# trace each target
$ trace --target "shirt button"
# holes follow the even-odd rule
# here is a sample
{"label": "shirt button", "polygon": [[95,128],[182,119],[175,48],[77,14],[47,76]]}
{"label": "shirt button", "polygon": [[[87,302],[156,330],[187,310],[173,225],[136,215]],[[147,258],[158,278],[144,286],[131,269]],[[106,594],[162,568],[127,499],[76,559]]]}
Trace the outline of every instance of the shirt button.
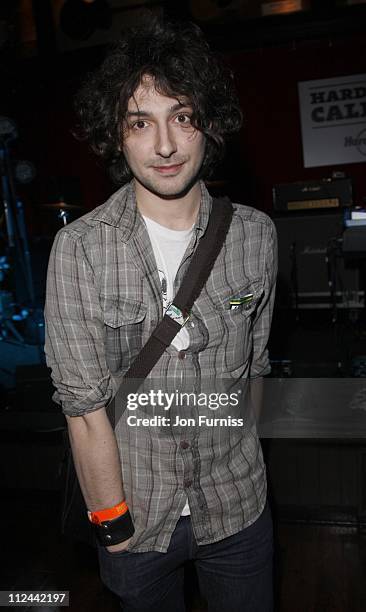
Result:
{"label": "shirt button", "polygon": [[182,350],[178,352],[178,357],[180,360],[184,360],[186,357],[186,351]]}
{"label": "shirt button", "polygon": [[180,442],[180,448],[185,449],[189,448],[190,445],[188,441],[183,440],[183,441]]}
{"label": "shirt button", "polygon": [[184,489],[185,488],[189,488],[192,484],[192,480],[190,479],[185,479],[183,482]]}
{"label": "shirt button", "polygon": [[195,327],[195,325],[193,321],[190,323],[190,327],[193,328]]}

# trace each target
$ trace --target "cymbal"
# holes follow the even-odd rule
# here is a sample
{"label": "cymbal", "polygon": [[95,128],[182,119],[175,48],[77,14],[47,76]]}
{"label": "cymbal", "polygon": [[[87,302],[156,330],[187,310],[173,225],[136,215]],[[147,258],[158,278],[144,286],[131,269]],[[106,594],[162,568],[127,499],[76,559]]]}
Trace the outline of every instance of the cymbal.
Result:
{"label": "cymbal", "polygon": [[48,203],[41,205],[41,207],[46,208],[56,209],[60,210],[61,209],[66,210],[77,209],[81,209],[84,207],[81,205],[69,204],[63,201],[58,202]]}

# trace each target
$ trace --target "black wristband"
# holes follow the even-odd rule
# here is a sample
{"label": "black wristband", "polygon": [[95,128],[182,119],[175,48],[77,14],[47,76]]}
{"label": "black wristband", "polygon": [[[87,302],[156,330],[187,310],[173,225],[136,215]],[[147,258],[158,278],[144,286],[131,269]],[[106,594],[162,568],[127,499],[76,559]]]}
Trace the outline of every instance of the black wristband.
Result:
{"label": "black wristband", "polygon": [[120,543],[132,537],[135,531],[129,509],[124,514],[110,521],[104,521],[99,525],[94,525],[96,535],[99,542],[103,547]]}

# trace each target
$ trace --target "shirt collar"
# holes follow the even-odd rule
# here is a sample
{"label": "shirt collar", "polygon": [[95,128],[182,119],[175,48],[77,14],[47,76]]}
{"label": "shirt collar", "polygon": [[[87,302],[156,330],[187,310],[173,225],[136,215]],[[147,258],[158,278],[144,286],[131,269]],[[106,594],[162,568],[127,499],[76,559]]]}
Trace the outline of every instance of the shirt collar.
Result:
{"label": "shirt collar", "polygon": [[127,242],[134,230],[140,224],[141,220],[136,204],[134,188],[132,181],[122,187],[116,192],[102,205],[95,209],[93,219],[120,229],[122,234],[121,236],[122,240]]}
{"label": "shirt collar", "polygon": [[[94,220],[119,228],[121,232],[121,238],[125,243],[130,239],[133,234],[139,230],[143,224],[142,218],[137,208],[133,181],[129,182],[112,195],[105,204],[95,209],[93,217]],[[199,213],[194,229],[203,234],[207,226],[212,204],[212,198],[208,192],[202,180],[200,183],[201,191],[201,200]]]}
{"label": "shirt collar", "polygon": [[203,181],[200,181],[201,193],[201,200],[199,212],[197,220],[194,229],[199,231],[202,235],[206,230],[211,210],[212,204],[212,198],[209,193]]}

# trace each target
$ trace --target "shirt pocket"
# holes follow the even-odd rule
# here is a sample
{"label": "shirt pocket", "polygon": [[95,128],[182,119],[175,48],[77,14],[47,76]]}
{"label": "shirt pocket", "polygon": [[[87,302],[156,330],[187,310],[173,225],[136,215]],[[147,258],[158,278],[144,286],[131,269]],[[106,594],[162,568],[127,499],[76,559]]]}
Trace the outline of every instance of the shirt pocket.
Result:
{"label": "shirt pocket", "polygon": [[125,298],[115,298],[108,296],[102,296],[101,300],[104,315],[105,335],[105,351],[107,366],[112,374],[116,374],[127,370],[133,360],[141,350],[142,346],[142,327],[147,311],[147,307],[141,302]]}
{"label": "shirt pocket", "polygon": [[216,315],[217,330],[210,329],[212,338],[216,336],[217,345],[219,349],[218,354],[221,353],[221,362],[220,369],[224,372],[232,372],[243,367],[247,363],[251,356],[252,350],[252,330],[253,320],[263,295],[263,283],[259,280],[248,283],[231,293],[218,294],[214,300],[214,308]]}

